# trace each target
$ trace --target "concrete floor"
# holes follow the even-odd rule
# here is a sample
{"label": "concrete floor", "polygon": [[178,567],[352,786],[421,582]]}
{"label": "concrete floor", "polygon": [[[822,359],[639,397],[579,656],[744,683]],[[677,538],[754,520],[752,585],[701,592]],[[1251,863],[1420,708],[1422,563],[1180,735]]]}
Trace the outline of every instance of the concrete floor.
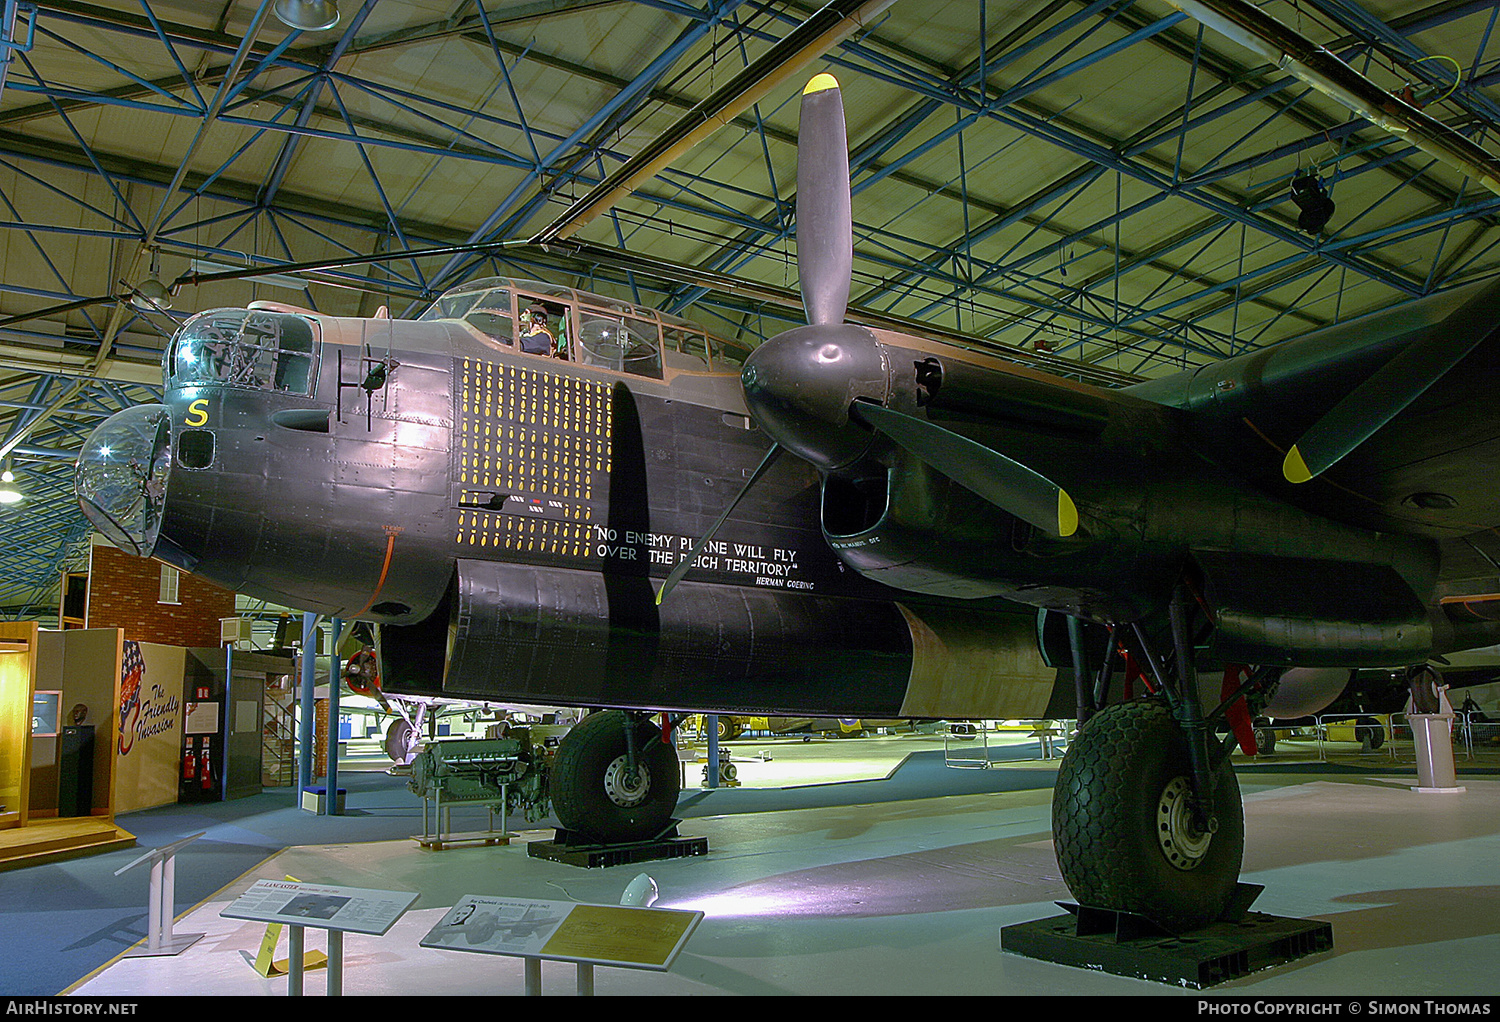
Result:
{"label": "concrete floor", "polygon": [[[410,910],[385,937],[346,937],[344,992],[351,995],[520,994],[524,967],[517,959],[421,948],[419,942],[461,895],[476,894],[614,904],[635,874],[647,871],[661,888],[660,907],[701,909],[707,915],[668,974],[599,968],[595,988],[602,994],[1083,995],[1204,995],[1160,984],[1032,960],[999,950],[999,927],[1059,914],[1055,902],[1068,899],[1050,842],[1050,791],[1040,790],[687,819],[680,831],[708,839],[708,856],[589,870],[527,857],[524,844],[553,837],[551,831],[522,832],[510,846],[424,850],[411,840],[287,848],[178,919],[174,930],[208,935],[177,958],[119,958],[67,991],[79,995],[282,995],[287,979],[263,979],[250,968],[266,927],[223,918],[218,913],[256,879],[292,876],[307,882],[420,893]],[[1496,996],[1500,984],[1500,777],[1463,776],[1463,794],[1415,794],[1415,777],[1244,772],[1241,776],[1248,825],[1243,880],[1266,885],[1256,911],[1331,922],[1334,949],[1208,989],[1208,995]],[[737,763],[769,748],[772,763],[796,759],[792,744],[752,739],[731,744]],[[573,994],[574,967],[555,963],[543,966],[544,994]],[[871,739],[821,742],[847,757]],[[324,993],[323,973],[309,972],[308,994]],[[310,947],[323,948],[323,933],[309,931]],[[1306,753],[1293,749],[1279,756],[1284,763]]]}

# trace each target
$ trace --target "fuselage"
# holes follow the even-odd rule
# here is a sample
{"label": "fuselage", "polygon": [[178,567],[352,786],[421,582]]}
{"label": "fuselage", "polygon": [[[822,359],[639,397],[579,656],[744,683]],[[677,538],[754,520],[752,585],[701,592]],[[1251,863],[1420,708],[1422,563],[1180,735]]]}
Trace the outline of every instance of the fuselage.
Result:
{"label": "fuselage", "polygon": [[[1077,497],[1081,525],[1075,536],[1046,536],[877,436],[858,438],[836,468],[783,457],[745,496],[659,612],[647,606],[654,588],[737,495],[773,443],[747,415],[737,349],[684,321],[578,291],[497,279],[455,289],[418,321],[339,318],[271,304],[205,313],[185,323],[167,354],[163,405],[130,410],[100,428],[79,461],[83,506],[117,544],[163,559],[236,591],[321,614],[374,621],[410,638],[409,675],[429,677],[426,691],[565,703],[880,715],[911,709],[915,657],[959,671],[954,641],[1013,643],[1016,603],[1121,623],[1158,613],[1191,560],[1202,574],[1235,575],[1247,558],[1293,574],[1353,562],[1410,591],[1419,610],[1383,608],[1379,629],[1345,628],[1361,647],[1351,663],[1425,657],[1433,642],[1418,622],[1438,568],[1433,540],[1341,525],[1280,500],[1197,451],[1182,409],[1065,380],[902,335],[871,332],[886,372],[882,400],[912,409],[983,445],[1044,469]],[[798,642],[849,653],[872,681],[861,704],[832,702],[808,670],[804,698],[770,698],[759,679],[781,669],[729,665],[795,655]],[[515,325],[528,302],[548,308],[561,342],[547,356],[522,350]],[[650,702],[623,662],[644,657],[669,665],[636,672],[657,678]],[[1333,654],[1298,647],[1285,660],[1327,663]],[[715,680],[728,671],[749,687],[737,697]],[[504,685],[472,682],[478,674],[511,678]],[[923,370],[941,359],[941,388]]]}

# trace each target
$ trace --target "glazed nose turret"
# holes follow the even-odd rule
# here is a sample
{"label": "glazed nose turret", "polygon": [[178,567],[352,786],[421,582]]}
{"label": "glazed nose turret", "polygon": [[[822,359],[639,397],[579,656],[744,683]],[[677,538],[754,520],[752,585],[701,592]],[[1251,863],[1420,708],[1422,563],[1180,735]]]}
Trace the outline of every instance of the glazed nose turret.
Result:
{"label": "glazed nose turret", "polygon": [[122,550],[147,558],[153,552],[160,531],[171,467],[170,416],[164,404],[140,405],[114,414],[91,433],[80,453],[75,470],[75,491],[84,514],[102,534]]}

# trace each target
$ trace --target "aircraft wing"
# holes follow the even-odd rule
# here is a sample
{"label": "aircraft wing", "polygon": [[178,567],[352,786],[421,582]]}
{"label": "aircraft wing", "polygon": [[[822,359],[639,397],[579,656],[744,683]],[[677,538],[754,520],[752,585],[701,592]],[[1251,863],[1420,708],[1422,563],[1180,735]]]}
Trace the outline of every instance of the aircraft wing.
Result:
{"label": "aircraft wing", "polygon": [[[1127,392],[1183,409],[1198,448],[1215,461],[1284,500],[1331,519],[1366,528],[1453,540],[1500,526],[1500,494],[1488,472],[1500,456],[1500,287],[1492,282],[1428,298],[1402,308],[1355,319],[1287,343],[1208,366],[1191,375],[1130,387]],[[1347,451],[1328,468],[1299,483],[1288,478],[1288,452],[1320,433],[1341,432]]]}

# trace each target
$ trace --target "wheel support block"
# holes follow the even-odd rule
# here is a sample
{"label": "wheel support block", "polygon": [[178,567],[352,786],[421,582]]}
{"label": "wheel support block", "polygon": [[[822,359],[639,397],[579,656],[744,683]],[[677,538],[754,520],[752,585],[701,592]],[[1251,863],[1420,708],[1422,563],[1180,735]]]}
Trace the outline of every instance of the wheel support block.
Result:
{"label": "wheel support block", "polygon": [[561,828],[556,830],[554,839],[550,841],[532,841],[527,844],[527,856],[588,868],[592,868],[704,855],[709,852],[707,839],[702,837],[686,838],[678,836],[675,819],[669,828],[656,838],[647,841],[606,844],[589,841]]}
{"label": "wheel support block", "polygon": [[[1051,963],[1102,971],[1115,975],[1200,989],[1333,949],[1332,926],[1325,921],[1293,919],[1248,911],[1232,921],[1215,922],[1199,930],[1178,934],[1167,933],[1140,916],[1058,902],[1068,914],[1000,928],[1000,950]],[[1248,895],[1252,899],[1259,889],[1253,888]]]}

